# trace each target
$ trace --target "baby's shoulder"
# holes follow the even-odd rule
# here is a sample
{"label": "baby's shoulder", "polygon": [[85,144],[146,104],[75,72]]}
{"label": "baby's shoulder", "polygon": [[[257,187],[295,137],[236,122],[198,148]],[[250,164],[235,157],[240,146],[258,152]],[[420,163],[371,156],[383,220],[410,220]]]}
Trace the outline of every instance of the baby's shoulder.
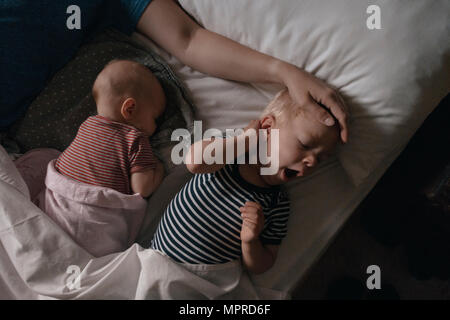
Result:
{"label": "baby's shoulder", "polygon": [[279,201],[290,201],[290,198],[288,192],[285,188],[281,187],[278,196]]}
{"label": "baby's shoulder", "polygon": [[288,194],[286,190],[282,189],[280,189],[278,193],[273,197],[273,200],[271,204],[272,209],[276,209],[281,207],[285,208],[289,208],[290,206],[290,199]]}

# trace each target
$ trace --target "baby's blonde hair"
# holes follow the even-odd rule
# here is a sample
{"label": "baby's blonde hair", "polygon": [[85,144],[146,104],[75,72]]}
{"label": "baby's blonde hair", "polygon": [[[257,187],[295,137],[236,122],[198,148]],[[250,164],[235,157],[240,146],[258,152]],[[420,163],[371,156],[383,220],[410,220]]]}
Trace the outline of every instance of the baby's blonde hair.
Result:
{"label": "baby's blonde hair", "polygon": [[286,123],[289,119],[292,119],[298,116],[303,110],[300,104],[296,103],[292,100],[290,96],[287,87],[279,92],[275,96],[262,113],[261,118],[271,115],[280,123],[282,124]]}

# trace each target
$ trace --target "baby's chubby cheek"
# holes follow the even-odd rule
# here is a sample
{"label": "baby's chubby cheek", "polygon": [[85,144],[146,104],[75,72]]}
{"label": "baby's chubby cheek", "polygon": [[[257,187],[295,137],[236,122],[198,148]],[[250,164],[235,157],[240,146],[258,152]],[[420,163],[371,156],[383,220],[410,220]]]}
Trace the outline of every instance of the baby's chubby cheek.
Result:
{"label": "baby's chubby cheek", "polygon": [[301,154],[297,146],[280,146],[279,151],[279,167],[284,168],[292,166],[296,164],[300,161],[301,157]]}
{"label": "baby's chubby cheek", "polygon": [[267,154],[269,157],[274,156],[278,156],[278,160],[283,152],[283,151],[285,143],[284,141],[285,139],[283,130],[278,128],[275,128],[271,129],[266,141]]}

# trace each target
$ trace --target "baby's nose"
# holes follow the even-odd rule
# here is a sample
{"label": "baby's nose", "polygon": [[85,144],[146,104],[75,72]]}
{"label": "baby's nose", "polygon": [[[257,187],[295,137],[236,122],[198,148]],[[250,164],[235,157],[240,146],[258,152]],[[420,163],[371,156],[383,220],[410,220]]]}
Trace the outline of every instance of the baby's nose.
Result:
{"label": "baby's nose", "polygon": [[317,165],[318,161],[316,156],[314,155],[310,155],[306,157],[303,162],[304,162],[305,166],[309,167],[313,167]]}

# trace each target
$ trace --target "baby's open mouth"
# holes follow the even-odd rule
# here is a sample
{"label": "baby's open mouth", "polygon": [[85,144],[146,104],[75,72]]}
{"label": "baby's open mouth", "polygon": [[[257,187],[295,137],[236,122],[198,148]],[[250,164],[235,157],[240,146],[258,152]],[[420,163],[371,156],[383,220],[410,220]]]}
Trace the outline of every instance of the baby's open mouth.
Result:
{"label": "baby's open mouth", "polygon": [[287,168],[283,169],[285,170],[285,174],[287,178],[291,178],[296,177],[299,172],[296,170],[291,169]]}

